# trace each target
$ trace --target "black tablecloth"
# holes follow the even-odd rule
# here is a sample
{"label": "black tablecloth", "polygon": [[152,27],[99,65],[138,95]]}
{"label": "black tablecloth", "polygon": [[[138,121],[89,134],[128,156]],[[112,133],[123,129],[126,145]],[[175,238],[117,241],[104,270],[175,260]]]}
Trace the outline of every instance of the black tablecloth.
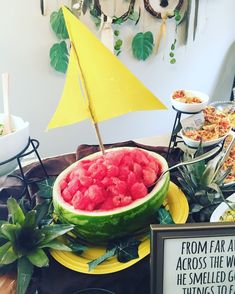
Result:
{"label": "black tablecloth", "polygon": [[[146,294],[150,293],[150,276],[149,255],[132,266],[124,270],[115,273],[103,275],[94,275],[84,274],[70,270],[62,266],[50,256],[50,263],[49,268],[35,269],[32,289],[36,285],[39,294],[72,294],[79,290],[87,288],[103,288],[112,291],[116,294]],[[82,145],[77,148],[76,153],[59,156],[43,160],[43,163],[49,176],[55,176],[75,161],[87,155],[100,150],[98,146]],[[15,178],[8,177],[0,188],[0,214],[1,218],[7,218],[7,210],[5,202],[10,195],[18,199],[22,189],[22,184]],[[105,148],[125,146],[141,147],[145,149],[157,152],[165,157],[168,149],[164,147],[155,147],[138,144],[132,141],[115,144],[106,145]],[[23,169],[27,179],[39,179],[45,176],[43,171],[38,163],[34,163]],[[169,164],[171,165],[179,161],[180,150],[176,149],[171,155],[168,161],[170,160]],[[37,186],[35,183],[30,186],[30,194],[33,202],[38,200],[34,197]]]}

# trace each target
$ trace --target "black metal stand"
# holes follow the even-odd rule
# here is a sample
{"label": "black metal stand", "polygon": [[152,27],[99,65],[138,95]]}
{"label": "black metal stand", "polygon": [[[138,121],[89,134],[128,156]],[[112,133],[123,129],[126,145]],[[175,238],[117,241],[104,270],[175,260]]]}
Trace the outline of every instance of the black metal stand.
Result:
{"label": "black metal stand", "polygon": [[172,108],[176,111],[176,115],[172,130],[168,147],[168,151],[167,154],[166,159],[168,159],[169,155],[171,152],[173,148],[177,147],[178,143],[184,142],[182,140],[178,140],[177,142],[178,137],[179,139],[181,138],[178,134],[181,128],[181,122],[180,124],[182,114],[185,114],[190,115],[199,113],[202,111],[196,112],[186,112],[177,110],[173,105]]}
{"label": "black metal stand", "polygon": [[[39,146],[39,141],[35,139],[32,139],[29,137],[28,143],[22,151],[13,157],[5,161],[1,162],[0,161],[0,166],[8,163],[14,160],[17,160],[18,165],[20,173],[20,175],[15,175],[11,174],[8,176],[13,177],[14,177],[18,179],[22,182],[24,187],[22,193],[23,196],[26,192],[29,196],[29,193],[28,186],[33,183],[41,181],[49,177],[41,159],[37,150]],[[21,163],[21,159],[31,154],[35,153],[36,156],[42,170],[45,176],[39,180],[34,179],[29,181],[25,175],[24,170]]]}

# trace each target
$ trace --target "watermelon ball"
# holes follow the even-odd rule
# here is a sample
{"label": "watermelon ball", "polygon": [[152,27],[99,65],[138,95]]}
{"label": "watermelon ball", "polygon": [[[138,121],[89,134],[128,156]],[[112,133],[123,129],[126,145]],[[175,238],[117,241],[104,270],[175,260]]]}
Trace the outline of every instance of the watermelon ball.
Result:
{"label": "watermelon ball", "polygon": [[145,183],[135,183],[131,188],[130,190],[131,192],[132,199],[135,200],[141,198],[142,198],[148,194],[148,191],[145,185],[143,184]]}

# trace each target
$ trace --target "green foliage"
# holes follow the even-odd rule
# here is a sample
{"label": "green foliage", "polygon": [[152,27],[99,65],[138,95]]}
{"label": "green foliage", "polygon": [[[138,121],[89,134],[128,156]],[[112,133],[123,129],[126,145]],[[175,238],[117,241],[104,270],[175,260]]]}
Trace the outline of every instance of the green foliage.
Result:
{"label": "green foliage", "polygon": [[38,196],[44,199],[51,199],[52,197],[53,184],[54,184],[56,177],[54,176],[55,177],[50,177],[45,179],[45,180],[38,182],[37,184],[39,188]]}
{"label": "green foliage", "polygon": [[65,73],[67,69],[68,63],[68,55],[69,55],[65,41],[60,42],[62,43],[55,44],[51,47],[50,52],[50,63],[52,67],[53,68],[57,71],[60,72]]}
{"label": "green foliage", "polygon": [[177,41],[175,38],[174,41],[171,45],[171,50],[169,54],[170,58],[170,62],[171,64],[175,64],[176,62],[175,55],[174,51],[176,47],[176,43]]}
{"label": "green foliage", "polygon": [[62,8],[60,8],[59,11],[53,11],[50,17],[50,21],[51,27],[58,39],[61,40],[68,39],[68,34],[62,10]]}
{"label": "green foliage", "polygon": [[[73,225],[65,225],[61,224],[53,225],[40,225],[43,216],[47,214],[42,208],[42,203],[40,208],[37,207],[33,210],[24,213],[20,206],[14,198],[8,198],[7,205],[9,213],[9,222],[2,222],[0,228],[0,235],[2,240],[0,248],[0,265],[8,265],[17,261],[17,271],[18,275],[17,282],[17,294],[25,294],[33,272],[33,266],[40,267],[48,266],[49,260],[43,248],[52,248],[54,249],[71,251],[71,248],[58,239],[58,237],[63,235],[73,229]],[[40,216],[37,215],[38,212]]]}
{"label": "green foliage", "polygon": [[[224,159],[226,155],[226,151],[221,151],[216,157],[211,160],[206,164],[204,160],[185,166],[179,167],[180,176],[178,180],[182,188],[189,199],[190,207],[190,214],[200,213],[201,221],[208,221],[211,213],[218,204],[226,200],[223,195],[223,192],[226,191],[226,187],[224,187],[224,181],[226,177],[230,172],[231,168],[225,171],[222,171],[221,168]],[[202,155],[204,151],[200,144],[195,154],[193,155],[188,153],[187,150],[184,154],[184,158],[183,161],[186,161],[195,157]]]}
{"label": "green foliage", "polygon": [[166,208],[161,207],[160,208],[157,212],[157,222],[160,224],[164,224],[162,225],[169,224],[174,224],[174,222],[170,213],[170,212],[165,209]]}
{"label": "green foliage", "polygon": [[152,32],[149,31],[144,33],[141,32],[136,34],[133,39],[132,42],[132,51],[135,58],[139,60],[146,60],[151,54],[153,50],[154,43],[153,36]]}
{"label": "green foliage", "polygon": [[137,258],[139,257],[138,252],[138,248],[141,242],[133,237],[126,237],[128,238],[123,238],[112,242],[108,244],[106,252],[101,256],[94,260],[88,263],[89,269],[89,271],[93,270],[94,268],[103,262],[111,257],[116,256],[118,261],[124,263]]}

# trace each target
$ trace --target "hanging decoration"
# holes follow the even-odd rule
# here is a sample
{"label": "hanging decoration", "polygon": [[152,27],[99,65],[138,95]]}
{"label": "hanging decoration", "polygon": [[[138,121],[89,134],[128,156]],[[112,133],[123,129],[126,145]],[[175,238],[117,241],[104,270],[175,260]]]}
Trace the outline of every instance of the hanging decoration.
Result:
{"label": "hanging decoration", "polygon": [[[190,34],[195,41],[198,24],[199,4],[199,0],[158,0],[156,3],[151,0],[128,0],[128,8],[122,15],[117,16],[115,10],[111,16],[103,12],[100,0],[71,0],[70,4],[70,8],[73,14],[79,18],[86,15],[89,12],[100,33],[100,38],[103,44],[112,52],[118,56],[123,50],[124,41],[122,40],[121,25],[131,20],[136,26],[140,20],[149,15],[159,21],[159,25],[155,37],[150,30],[145,31],[145,26],[143,21],[142,30],[135,35],[132,39],[131,45],[133,57],[140,61],[144,61],[150,57],[153,53],[157,54],[162,46],[163,39],[166,42],[167,23],[172,19],[170,25],[175,24],[175,35],[170,45],[169,60],[172,65],[176,62],[175,50],[178,43],[182,44],[186,44]],[[59,41],[52,46],[50,50],[50,64],[55,70],[60,72],[65,73],[67,69],[69,57],[69,51],[70,43],[68,39],[68,34],[61,8],[50,15],[50,22],[52,30],[55,34]],[[45,0],[40,2],[42,14],[45,8]],[[146,13],[141,13],[141,9],[145,9]],[[119,9],[120,10],[121,1],[118,1]],[[184,21],[184,25],[178,26]],[[194,29],[189,30],[189,26]]]}
{"label": "hanging decoration", "polygon": [[119,30],[115,29],[116,34],[114,34],[113,27],[115,25],[120,25],[129,20],[135,21],[135,24],[137,24],[140,17],[140,9],[138,13],[134,10],[135,6],[135,0],[130,0],[129,6],[127,11],[125,13],[118,17],[116,15],[112,16],[109,16],[102,11],[102,8],[99,0],[94,0],[94,4],[93,7],[90,12],[93,17],[95,23],[98,28],[99,26],[100,36],[101,40],[104,45],[117,55],[121,54],[121,47],[123,43],[123,42],[120,38],[116,39],[115,36],[119,35],[120,37],[120,33]]}
{"label": "hanging decoration", "polygon": [[147,12],[157,19],[161,20],[162,22],[160,26],[159,32],[157,32],[155,44],[156,44],[156,53],[158,52],[161,42],[164,37],[165,40],[166,36],[166,23],[168,18],[171,18],[175,16],[176,12],[178,12],[178,15],[184,3],[184,0],[171,1],[161,0],[158,6],[158,11],[154,10],[149,0],[144,0],[144,6]]}

